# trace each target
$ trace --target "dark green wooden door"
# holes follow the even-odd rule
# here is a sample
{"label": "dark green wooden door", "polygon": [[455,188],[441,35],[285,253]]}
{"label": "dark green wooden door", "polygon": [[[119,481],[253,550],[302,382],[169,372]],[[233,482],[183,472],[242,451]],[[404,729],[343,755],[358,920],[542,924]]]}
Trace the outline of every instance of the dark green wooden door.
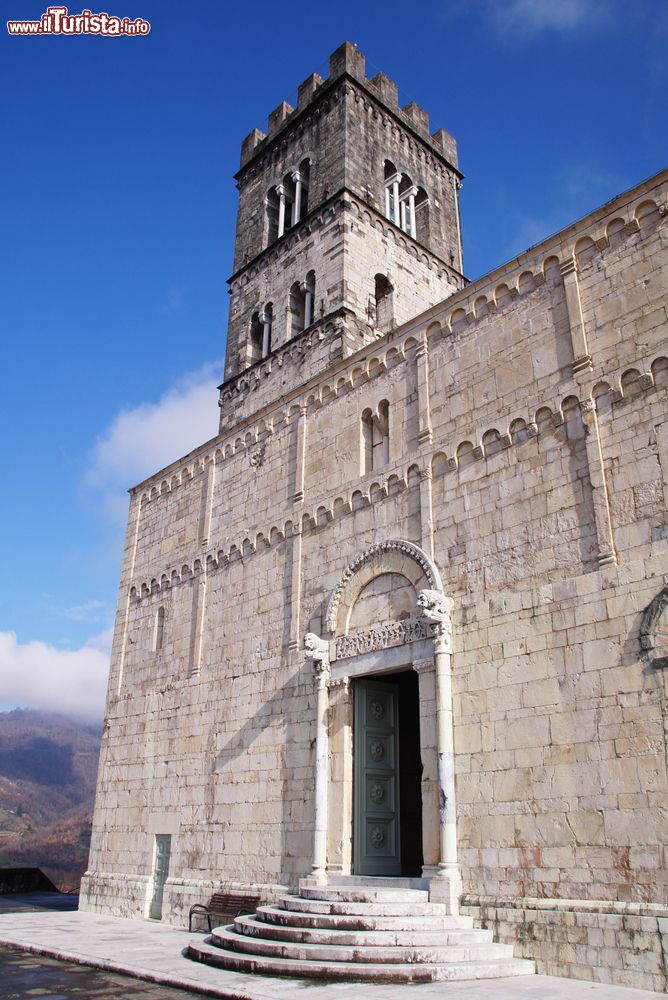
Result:
{"label": "dark green wooden door", "polygon": [[168,876],[171,847],[171,835],[155,835],[155,852],[153,890],[149,913],[151,919],[160,920],[162,915],[162,909],[164,886]]}
{"label": "dark green wooden door", "polygon": [[354,813],[353,824],[354,874],[398,876],[401,872],[399,806],[398,686],[360,678],[355,685],[353,750],[354,758]]}

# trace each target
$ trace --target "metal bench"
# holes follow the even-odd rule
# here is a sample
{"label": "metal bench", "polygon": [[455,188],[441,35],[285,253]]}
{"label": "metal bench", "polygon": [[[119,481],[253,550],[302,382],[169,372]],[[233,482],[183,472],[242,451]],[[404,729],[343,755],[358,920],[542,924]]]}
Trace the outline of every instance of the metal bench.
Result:
{"label": "metal bench", "polygon": [[217,923],[232,922],[238,915],[255,913],[260,901],[260,897],[243,894],[221,893],[214,893],[207,904],[198,903],[191,906],[189,912],[189,932],[192,933],[192,927],[193,917],[200,916],[206,919],[210,933],[212,929],[212,917]]}

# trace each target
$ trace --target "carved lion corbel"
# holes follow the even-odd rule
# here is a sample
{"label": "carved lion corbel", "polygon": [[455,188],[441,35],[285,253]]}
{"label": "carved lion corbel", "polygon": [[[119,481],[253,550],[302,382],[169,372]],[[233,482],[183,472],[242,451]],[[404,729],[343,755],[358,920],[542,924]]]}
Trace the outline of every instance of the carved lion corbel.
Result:
{"label": "carved lion corbel", "polygon": [[313,660],[315,671],[325,671],[329,669],[329,642],[316,635],[315,633],[309,632],[304,636],[304,651],[307,658]]}
{"label": "carved lion corbel", "polygon": [[420,591],[417,602],[418,608],[422,614],[428,621],[442,625],[449,625],[452,605],[452,599],[446,596],[439,591],[425,589]]}

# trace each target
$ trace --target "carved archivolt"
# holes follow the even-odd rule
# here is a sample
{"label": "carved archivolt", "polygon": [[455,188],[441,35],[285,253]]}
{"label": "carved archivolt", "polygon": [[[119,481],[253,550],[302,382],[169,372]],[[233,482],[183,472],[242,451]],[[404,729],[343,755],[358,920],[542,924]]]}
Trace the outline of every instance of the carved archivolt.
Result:
{"label": "carved archivolt", "polygon": [[371,546],[351,563],[344,572],[328,603],[326,615],[326,628],[330,633],[347,634],[351,611],[362,589],[375,577],[385,573],[398,573],[407,577],[418,590],[442,591],[442,582],[438,569],[422,549],[409,541],[398,539],[390,539]]}
{"label": "carved archivolt", "polygon": [[640,629],[640,643],[643,654],[655,668],[668,668],[668,586],[665,586],[655,597],[646,609],[644,613]]}

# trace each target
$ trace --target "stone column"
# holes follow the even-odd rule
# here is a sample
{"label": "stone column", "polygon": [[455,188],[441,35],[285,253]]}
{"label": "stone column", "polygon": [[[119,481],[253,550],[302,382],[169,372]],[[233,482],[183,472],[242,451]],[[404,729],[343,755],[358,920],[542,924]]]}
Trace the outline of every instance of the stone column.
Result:
{"label": "stone column", "polygon": [[[121,580],[126,589],[124,614],[121,618],[120,605],[114,633],[114,655],[120,638],[121,650],[118,660],[119,666],[116,678],[110,675],[110,691],[114,689],[118,698],[122,693],[125,674],[125,661],[127,653],[129,636],[129,622],[131,607],[131,587],[133,580],[137,553],[140,523],[144,505],[141,492],[133,492],[131,497],[124,551],[123,566],[129,567]],[[116,659],[115,654],[112,658],[112,670]]]}
{"label": "stone column", "polygon": [[291,608],[289,648],[295,650],[299,649],[300,637],[301,573],[302,543],[302,522],[296,519],[292,530],[291,547],[285,550],[290,553],[291,563],[290,571],[291,575],[291,587],[290,596]]}
{"label": "stone column", "polygon": [[329,745],[328,716],[329,700],[328,685],[330,677],[329,643],[312,633],[307,633],[304,642],[306,657],[313,660],[317,689],[316,722],[316,766],[314,796],[314,822],[313,859],[311,879],[320,884],[325,884],[327,880],[328,793],[329,793]]}
{"label": "stone column", "polygon": [[278,230],[278,235],[279,239],[284,233],[285,227],[286,192],[283,185],[279,185],[276,190],[279,196],[279,207]]}
{"label": "stone column", "polygon": [[462,182],[456,178],[454,174],[452,175],[453,189],[453,199],[455,210],[457,234],[459,264],[458,271],[463,274],[463,246],[461,230],[460,208],[459,203],[459,192],[462,186]]}
{"label": "stone column", "polygon": [[291,221],[293,226],[300,221],[301,213],[302,178],[299,171],[294,171],[291,176],[295,184],[295,199],[292,208],[292,217]]}
{"label": "stone column", "polygon": [[419,689],[419,701],[420,753],[422,765],[421,789],[422,805],[423,861],[423,877],[432,879],[438,872],[438,863],[440,856],[440,831],[438,801],[436,715],[434,659],[430,658],[413,661],[413,668],[418,675]]}
{"label": "stone column", "polygon": [[587,462],[592,492],[598,551],[597,557],[599,565],[616,564],[617,559],[615,550],[607,487],[602,454],[599,428],[594,400],[584,399],[579,403],[584,427]]}
{"label": "stone column", "polygon": [[423,550],[426,552],[430,559],[434,559],[433,542],[433,515],[432,492],[432,469],[428,466],[420,471],[420,481],[419,485],[420,493],[420,507],[421,541]]}
{"label": "stone column", "polygon": [[435,624],[434,650],[436,718],[437,740],[437,773],[439,804],[439,854],[438,871],[430,883],[430,900],[445,903],[448,913],[457,914],[459,910],[459,900],[462,890],[462,883],[457,854],[456,802],[451,668],[451,613],[453,600],[437,591],[420,591],[418,605],[427,619]]}
{"label": "stone column", "polygon": [[301,503],[304,498],[304,472],[305,458],[306,436],[306,427],[307,409],[306,405],[301,405],[300,410],[297,428],[297,447],[295,477],[295,491],[293,497],[294,503]]}
{"label": "stone column", "polygon": [[428,359],[428,346],[426,330],[421,335],[415,350],[417,373],[418,413],[418,443],[421,445],[432,442],[432,430],[430,412]]}
{"label": "stone column", "polygon": [[267,357],[270,352],[271,336],[271,320],[265,311],[262,315],[261,319],[263,326],[263,332],[261,356],[263,359]]}
{"label": "stone column", "polygon": [[405,231],[414,238],[416,237],[415,212],[415,198],[417,194],[417,188],[412,186],[407,193],[408,197],[407,210],[407,226]]}
{"label": "stone column", "polygon": [[657,448],[662,478],[662,483],[664,503],[665,510],[668,511],[668,421],[656,426],[656,436]]}
{"label": "stone column", "polygon": [[310,326],[313,322],[313,292],[308,285],[304,285],[303,290],[305,298],[305,328]]}
{"label": "stone column", "polygon": [[352,861],[352,842],[351,838],[353,795],[353,768],[352,745],[353,712],[352,689],[349,677],[345,676],[330,680],[329,685],[330,698],[329,705],[330,731],[330,778],[328,850],[328,872],[350,874]]}
{"label": "stone column", "polygon": [[592,360],[587,347],[577,271],[577,263],[574,257],[569,257],[560,264],[560,272],[563,278],[574,358],[571,370],[575,373],[592,367]]}
{"label": "stone column", "polygon": [[400,226],[400,214],[399,189],[400,175],[396,174],[392,181],[392,185],[394,205],[394,221],[396,225]]}

